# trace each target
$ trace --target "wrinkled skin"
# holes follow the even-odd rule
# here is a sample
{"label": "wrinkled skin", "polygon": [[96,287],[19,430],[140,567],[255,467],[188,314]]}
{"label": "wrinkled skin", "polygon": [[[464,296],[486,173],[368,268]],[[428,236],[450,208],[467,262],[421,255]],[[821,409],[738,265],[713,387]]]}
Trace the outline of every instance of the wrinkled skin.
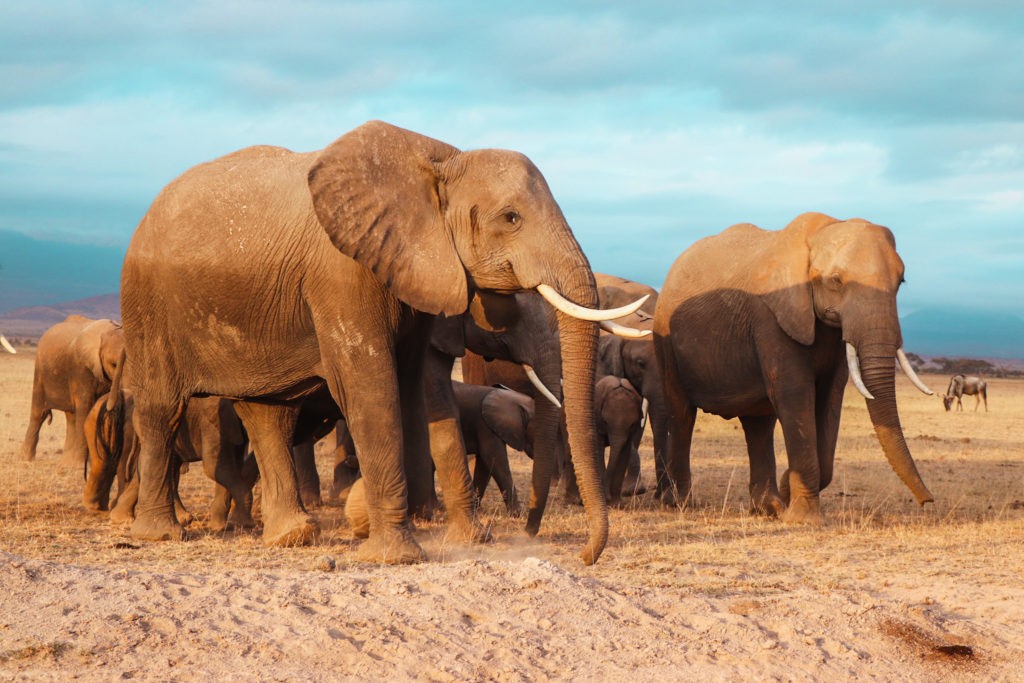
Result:
{"label": "wrinkled skin", "polygon": [[93,320],[77,315],[71,315],[45,332],[40,339],[35,364],[32,399],[29,422],[20,453],[21,460],[31,460],[35,458],[40,429],[44,419],[52,419],[52,409],[66,413],[67,427],[61,465],[84,467],[87,456],[84,426],[86,417],[98,398],[110,389],[111,381],[118,369],[124,345],[124,339],[119,326],[108,319]]}
{"label": "wrinkled skin", "polygon": [[[217,531],[225,529],[229,524],[239,527],[253,527],[254,522],[251,516],[251,490],[256,478],[251,467],[245,476],[243,470],[247,442],[239,420],[229,400],[212,397],[190,400],[182,427],[176,435],[173,452],[177,472],[182,463],[202,461],[205,473],[216,485],[210,509],[210,529]],[[137,461],[140,445],[136,439],[132,421],[134,410],[134,397],[130,391],[123,391],[116,402],[108,402],[108,395],[101,396],[89,413],[85,424],[89,463],[83,502],[87,509],[101,511],[108,509],[111,488],[115,478],[118,482],[118,494],[111,512],[112,521],[127,522],[133,520],[138,493]],[[174,495],[176,516],[180,523],[187,524],[192,518],[181,502],[175,485]]]}
{"label": "wrinkled skin", "polygon": [[[592,272],[539,171],[522,154],[500,150],[460,151],[444,143],[379,122],[367,123],[318,152],[298,154],[276,147],[252,147],[189,170],[161,192],[137,229],[125,257],[121,290],[129,384],[136,389],[135,420],[141,442],[139,504],[131,535],[144,540],[184,537],[173,513],[170,444],[191,395],[231,396],[252,442],[263,481],[264,542],[275,546],[311,543],[319,527],[302,505],[289,449],[302,398],[325,384],[345,416],[359,455],[366,493],[369,535],[357,556],[372,562],[414,562],[425,557],[409,528],[407,471],[420,472],[423,464],[408,461],[427,451],[428,423],[422,380],[425,353],[434,314],[455,315],[465,312],[473,290],[519,291],[547,284],[567,299],[594,309],[598,300]],[[594,453],[592,383],[597,331],[595,324],[558,314],[570,433],[583,453]],[[464,460],[439,466],[450,526],[465,540],[482,536],[474,514],[468,468]],[[607,540],[607,511],[597,459],[581,477],[590,533],[581,557],[588,565],[598,558]]]}
{"label": "wrinkled skin", "polygon": [[[831,481],[843,394],[849,373],[845,357],[845,341],[857,350],[864,383],[874,399],[866,401],[871,419],[889,463],[922,504],[933,499],[919,475],[902,433],[895,397],[895,356],[902,343],[895,298],[905,270],[890,230],[859,219],[840,221],[822,214],[801,215],[782,231],[766,231],[745,223],[693,244],[672,266],[661,293],[655,315],[655,344],[670,410],[669,462],[681,502],[690,495],[690,446],[697,408],[728,418],[739,417],[746,436],[751,472],[750,488],[753,510],[793,521],[821,521],[819,494]],[[775,478],[774,427],[781,422],[789,463],[778,487]]]}
{"label": "wrinkled skin", "polygon": [[[612,375],[629,380],[633,386],[648,402],[649,419],[653,438],[656,482],[656,495],[667,505],[675,504],[673,488],[667,473],[666,456],[668,433],[667,411],[661,374],[657,362],[652,336],[639,339],[626,339],[602,331],[599,342],[597,375]],[[638,312],[613,321],[639,330],[652,330],[658,292],[648,285],[607,274],[595,273],[602,308],[617,307],[646,295],[650,296]],[[642,429],[634,444],[635,462],[630,464],[630,473],[639,474],[639,441],[642,436]]]}
{"label": "wrinkled skin", "polygon": [[528,396],[512,390],[464,383],[453,381],[453,388],[459,410],[459,422],[466,453],[477,456],[472,480],[477,499],[482,499],[490,479],[494,479],[500,490],[508,512],[514,515],[519,515],[518,497],[512,478],[506,445],[523,452],[533,459],[534,428],[534,401]]}
{"label": "wrinkled skin", "polygon": [[608,467],[608,497],[610,505],[618,505],[621,501],[627,466],[635,451],[634,445],[642,432],[642,398],[629,380],[614,376],[607,375],[598,379],[595,385],[595,412],[597,416],[599,443],[609,448]]}

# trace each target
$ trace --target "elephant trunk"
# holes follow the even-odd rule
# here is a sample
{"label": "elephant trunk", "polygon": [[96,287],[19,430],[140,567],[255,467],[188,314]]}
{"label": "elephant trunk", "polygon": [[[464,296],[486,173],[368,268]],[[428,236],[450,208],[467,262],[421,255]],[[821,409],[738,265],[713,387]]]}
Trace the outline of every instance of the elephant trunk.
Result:
{"label": "elephant trunk", "polygon": [[935,500],[921,478],[908,447],[901,426],[895,395],[895,363],[897,344],[888,342],[861,342],[857,348],[864,385],[875,399],[866,400],[870,418],[887,459],[893,469],[922,505]]}
{"label": "elephant trunk", "polygon": [[[562,357],[564,401],[569,442],[580,491],[588,519],[589,539],[580,557],[588,566],[598,559],[608,541],[608,507],[605,495],[605,469],[602,455],[597,448],[594,409],[594,374],[596,358],[598,326],[593,323],[578,319],[559,311],[557,315]],[[598,304],[596,284],[589,267],[581,267],[574,271],[575,277],[571,280],[562,280],[559,284],[559,292],[576,303],[591,308],[596,308]]]}

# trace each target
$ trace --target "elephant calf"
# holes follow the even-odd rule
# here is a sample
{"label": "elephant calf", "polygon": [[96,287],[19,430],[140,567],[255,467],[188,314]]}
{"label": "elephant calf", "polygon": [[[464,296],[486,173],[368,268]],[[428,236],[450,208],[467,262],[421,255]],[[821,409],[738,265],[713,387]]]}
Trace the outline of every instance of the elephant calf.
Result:
{"label": "elephant calf", "polygon": [[477,456],[473,473],[473,485],[477,497],[481,499],[491,478],[497,483],[509,514],[518,515],[520,511],[518,497],[511,475],[506,444],[533,457],[534,433],[534,399],[511,389],[484,386],[453,381],[453,388],[459,410],[460,427],[467,454]]}
{"label": "elephant calf", "polygon": [[[251,514],[251,490],[256,478],[256,467],[243,465],[247,440],[230,401],[215,397],[191,399],[172,451],[178,464],[172,470],[177,474],[182,463],[203,461],[205,474],[217,484],[210,512],[210,528],[221,531],[230,522],[241,527],[254,526]],[[133,428],[134,397],[130,391],[108,393],[97,400],[87,416],[84,427],[89,458],[83,502],[89,510],[107,510],[109,505],[110,490],[116,477],[118,483],[118,493],[110,517],[116,521],[131,521],[138,495],[138,454],[141,446]],[[184,524],[192,519],[179,499],[175,480],[173,490],[177,518]]]}
{"label": "elephant calf", "polygon": [[608,499],[610,504],[618,504],[621,499],[627,467],[635,454],[634,452],[643,430],[643,399],[629,380],[611,375],[607,375],[600,378],[595,384],[595,413],[597,417],[598,443],[610,449],[608,460]]}

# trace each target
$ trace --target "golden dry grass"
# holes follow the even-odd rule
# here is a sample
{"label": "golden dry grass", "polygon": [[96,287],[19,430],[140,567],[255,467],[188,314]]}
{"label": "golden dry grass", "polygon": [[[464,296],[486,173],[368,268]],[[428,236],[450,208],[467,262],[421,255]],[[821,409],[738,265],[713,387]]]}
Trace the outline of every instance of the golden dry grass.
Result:
{"label": "golden dry grass", "polygon": [[[698,418],[693,461],[696,504],[689,510],[666,510],[646,495],[611,513],[612,539],[598,565],[584,569],[575,557],[585,537],[582,509],[563,505],[555,491],[539,538],[526,539],[521,520],[507,518],[493,485],[481,510],[493,526],[496,543],[470,549],[446,543],[441,521],[421,525],[420,539],[434,561],[538,555],[580,573],[624,586],[671,588],[694,594],[763,598],[799,587],[827,590],[831,587],[905,590],[908,596],[927,597],[929,579],[955,580],[977,585],[1020,580],[1024,567],[1024,380],[990,380],[990,412],[973,413],[971,398],[964,413],[945,413],[937,397],[926,397],[901,380],[899,396],[905,432],[924,479],[937,499],[934,504],[920,509],[883,459],[868,420],[863,400],[852,391],[847,393],[833,485],[821,497],[828,521],[824,527],[791,526],[748,514],[747,467],[743,437],[738,423],[703,414]],[[36,462],[22,463],[16,458],[28,415],[33,356],[25,352],[0,358],[0,549],[18,555],[73,564],[183,571],[241,568],[314,568],[322,556],[330,553],[342,568],[351,562],[353,544],[339,507],[330,505],[316,511],[324,530],[316,546],[293,549],[266,549],[255,532],[212,533],[204,525],[211,486],[197,466],[183,477],[183,499],[198,519],[187,543],[135,543],[101,515],[86,512],[81,505],[82,473],[56,466],[65,430],[61,413],[43,431]],[[529,460],[513,453],[513,465],[521,495],[528,492]],[[329,449],[322,443],[317,450],[322,477],[330,476]],[[645,479],[652,480],[650,435],[643,448]],[[936,389],[944,388],[947,377],[924,377]],[[786,461],[778,434],[780,471]]]}

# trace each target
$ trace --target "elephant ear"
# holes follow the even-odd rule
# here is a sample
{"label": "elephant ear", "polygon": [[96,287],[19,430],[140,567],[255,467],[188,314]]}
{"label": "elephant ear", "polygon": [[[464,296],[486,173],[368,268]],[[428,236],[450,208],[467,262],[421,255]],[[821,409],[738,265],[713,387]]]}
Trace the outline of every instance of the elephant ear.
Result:
{"label": "elephant ear", "polygon": [[822,226],[836,222],[835,218],[819,213],[806,213],[796,218],[784,229],[775,233],[774,238],[767,247],[765,256],[761,261],[760,277],[757,285],[764,301],[785,333],[796,341],[804,345],[812,345],[815,337],[815,317],[810,272],[810,237]]}
{"label": "elephant ear", "polygon": [[431,346],[448,356],[455,357],[463,357],[466,351],[464,315],[452,316],[437,316],[433,321],[430,340]]}
{"label": "elephant ear", "polygon": [[323,150],[309,170],[308,183],[316,216],[337,248],[367,268],[401,300],[418,310],[434,314],[454,315],[467,310],[468,288],[466,273],[444,219],[445,189],[438,171],[439,164],[458,155],[459,150],[439,141],[378,121],[371,121],[346,134]]}
{"label": "elephant ear", "polygon": [[622,354],[624,345],[624,338],[611,334],[601,334],[598,341],[597,374],[602,375],[611,375],[622,378],[625,374],[624,362]]}
{"label": "elephant ear", "polygon": [[533,416],[526,402],[509,389],[496,389],[487,394],[482,402],[481,413],[485,424],[503,441],[514,449],[524,452],[528,450],[527,436],[529,424]]}

